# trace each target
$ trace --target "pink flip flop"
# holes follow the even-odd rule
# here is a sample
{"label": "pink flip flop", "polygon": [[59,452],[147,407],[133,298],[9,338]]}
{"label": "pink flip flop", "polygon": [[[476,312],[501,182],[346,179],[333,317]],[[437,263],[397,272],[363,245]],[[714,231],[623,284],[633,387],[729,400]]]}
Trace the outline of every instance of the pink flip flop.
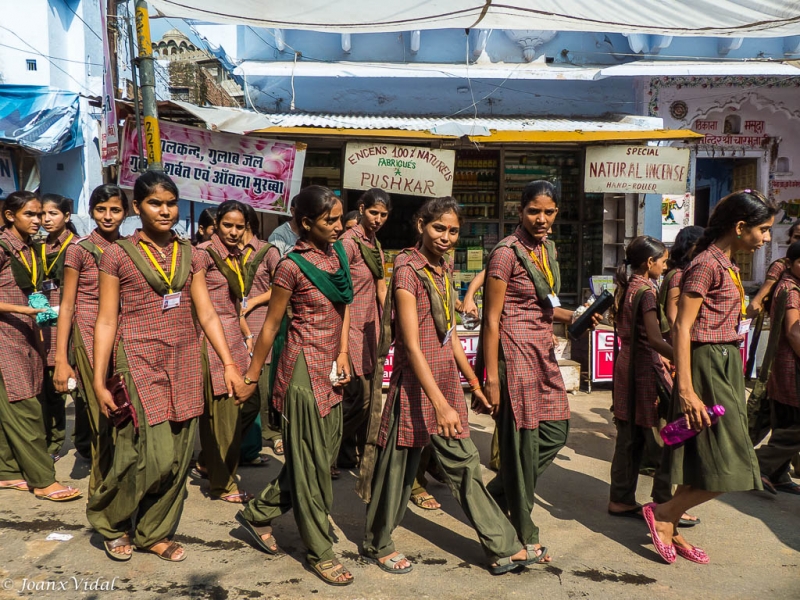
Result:
{"label": "pink flip flop", "polygon": [[693,546],[689,549],[676,545],[675,544],[675,549],[678,555],[687,560],[700,564],[708,564],[710,560],[707,554],[702,549]]}
{"label": "pink flip flop", "polygon": [[663,544],[657,534],[655,524],[654,509],[657,503],[650,503],[642,506],[642,512],[651,534],[653,544],[656,550],[663,560],[669,564],[674,563],[677,558],[675,545],[671,544]]}

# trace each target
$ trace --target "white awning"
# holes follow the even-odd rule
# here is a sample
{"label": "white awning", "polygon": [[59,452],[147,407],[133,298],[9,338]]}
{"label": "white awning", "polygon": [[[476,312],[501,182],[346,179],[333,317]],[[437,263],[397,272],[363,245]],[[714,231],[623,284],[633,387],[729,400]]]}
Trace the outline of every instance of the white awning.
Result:
{"label": "white awning", "polygon": [[705,36],[770,37],[800,35],[800,7],[798,3],[778,0],[624,0],[546,0],[498,3],[482,0],[396,0],[390,3],[371,0],[351,0],[335,2],[328,0],[294,0],[290,2],[268,2],[258,0],[150,0],[153,6],[167,16],[277,28],[300,29],[349,33],[453,28],[520,29],[570,31],[598,31],[618,33],[638,33],[673,36]]}
{"label": "white awning", "polygon": [[681,61],[677,60],[637,61],[611,66],[587,66],[581,67],[547,64],[541,61],[514,63],[477,63],[467,66],[463,64],[424,63],[312,62],[301,61],[295,64],[291,61],[245,61],[234,70],[235,74],[246,77],[291,77],[368,78],[388,77],[399,78],[439,78],[499,80],[534,80],[591,81],[614,77],[659,76],[800,76],[800,70],[794,63],[768,60],[732,61]]}

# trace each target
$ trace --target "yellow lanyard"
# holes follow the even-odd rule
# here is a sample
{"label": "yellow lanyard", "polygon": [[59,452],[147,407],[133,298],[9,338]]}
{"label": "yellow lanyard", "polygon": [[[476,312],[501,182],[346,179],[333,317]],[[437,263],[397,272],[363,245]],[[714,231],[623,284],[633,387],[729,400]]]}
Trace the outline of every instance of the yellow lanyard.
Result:
{"label": "yellow lanyard", "polygon": [[243,279],[242,270],[243,267],[252,252],[252,249],[249,249],[247,253],[239,260],[231,262],[230,257],[226,258],[226,262],[232,270],[236,272],[239,281],[241,292],[241,298],[244,299],[245,295],[245,284]]}
{"label": "yellow lanyard", "polygon": [[429,268],[425,267],[425,272],[432,284],[434,288],[444,305],[445,314],[448,332],[452,327],[452,323],[450,309],[451,296],[449,280],[445,271],[444,273],[445,295],[440,291]]}
{"label": "yellow lanyard", "polygon": [[155,268],[168,286],[169,294],[173,293],[172,283],[174,278],[177,263],[178,245],[177,239],[173,245],[173,253],[171,263],[171,271],[169,277],[168,277],[145,243],[141,241],[139,243]]}
{"label": "yellow lanyard", "polygon": [[54,260],[52,264],[48,267],[47,263],[46,252],[46,244],[42,244],[41,248],[42,252],[42,256],[43,268],[45,277],[49,276],[50,273],[57,262],[61,255],[66,249],[70,242],[73,238],[75,234],[71,233],[62,245]]}
{"label": "yellow lanyard", "polygon": [[31,277],[31,281],[34,287],[34,291],[36,291],[37,277],[37,264],[35,260],[35,256],[33,248],[31,248],[31,263],[29,264],[22,251],[18,252],[21,260],[29,273]]}
{"label": "yellow lanyard", "polygon": [[746,314],[746,310],[745,293],[741,279],[741,275],[732,268],[728,268],[731,277],[739,292],[741,301],[741,314],[744,315]]}
{"label": "yellow lanyard", "polygon": [[540,260],[535,251],[531,250],[531,258],[536,266],[544,275],[547,279],[547,281],[550,285],[551,291],[556,283],[553,273],[550,269],[550,261],[547,260],[547,247],[546,249],[542,243],[542,258]]}

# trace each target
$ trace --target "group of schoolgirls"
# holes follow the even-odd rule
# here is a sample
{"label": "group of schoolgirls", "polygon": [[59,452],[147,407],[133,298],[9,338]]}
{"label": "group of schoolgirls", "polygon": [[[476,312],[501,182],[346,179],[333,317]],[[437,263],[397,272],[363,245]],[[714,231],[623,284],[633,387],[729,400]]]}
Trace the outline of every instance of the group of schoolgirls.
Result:
{"label": "group of schoolgirls", "polygon": [[[713,210],[707,228],[687,227],[679,233],[670,255],[662,242],[649,236],[636,237],[627,247],[625,260],[616,273],[616,302],[612,313],[620,345],[615,361],[613,411],[617,434],[612,466],[609,514],[646,520],[655,549],[666,563],[674,563],[678,556],[701,565],[709,562],[708,554],[686,540],[677,527],[695,525],[700,521],[685,512],[726,492],[762,489],[762,473],[777,474],[798,450],[796,412],[782,408],[798,397],[774,397],[773,412],[777,414],[778,449],[764,451],[765,460],[758,459],[749,438],[744,372],[739,346],[750,325],[740,272],[735,262],[736,253],[752,253],[769,241],[777,207],[757,191],[743,190],[723,198]],[[682,444],[664,446],[658,433],[660,426],[684,417],[688,426],[699,433]],[[655,468],[651,503],[640,506],[635,497],[640,464],[647,455]],[[797,358],[789,344],[800,331],[796,326],[800,313],[790,308],[785,322],[795,329],[781,329],[779,360],[793,365]],[[798,297],[786,296],[787,303],[800,299],[800,289],[791,286],[796,280],[790,267],[775,292],[782,294],[795,288]],[[722,405],[726,411],[713,426],[707,407]],[[789,441],[791,434],[781,437],[788,422],[794,429],[794,446]],[[795,366],[781,373],[794,383]],[[665,273],[660,290],[655,282]],[[793,250],[800,258],[800,244]]]}

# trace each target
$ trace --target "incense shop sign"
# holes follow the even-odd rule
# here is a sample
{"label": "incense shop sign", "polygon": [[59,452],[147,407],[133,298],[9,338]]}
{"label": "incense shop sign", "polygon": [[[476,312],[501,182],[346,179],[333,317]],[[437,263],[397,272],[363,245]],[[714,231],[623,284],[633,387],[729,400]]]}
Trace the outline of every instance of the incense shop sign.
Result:
{"label": "incense shop sign", "polygon": [[455,151],[380,143],[347,143],[344,165],[343,187],[348,189],[365,190],[372,188],[380,188],[389,193],[429,197],[451,196],[453,184],[453,174],[455,159]]}
{"label": "incense shop sign", "polygon": [[640,193],[681,194],[686,193],[690,150],[682,148],[643,146],[611,146],[607,147],[588,147],[586,151],[585,182],[585,192],[590,193]]}

